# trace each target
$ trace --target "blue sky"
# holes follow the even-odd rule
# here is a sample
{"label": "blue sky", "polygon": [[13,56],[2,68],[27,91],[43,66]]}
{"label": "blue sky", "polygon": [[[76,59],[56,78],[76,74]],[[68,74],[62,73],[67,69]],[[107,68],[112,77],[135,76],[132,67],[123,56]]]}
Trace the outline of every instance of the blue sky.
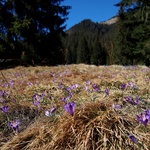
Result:
{"label": "blue sky", "polygon": [[105,21],[116,15],[118,11],[118,7],[115,7],[114,4],[115,4],[121,1],[122,0],[66,0],[60,4],[73,7],[68,11],[70,12],[68,16],[69,17],[67,21],[66,20],[66,25],[67,25],[66,29],[68,29],[74,25],[80,22],[85,19],[90,19],[94,22],[98,22]]}

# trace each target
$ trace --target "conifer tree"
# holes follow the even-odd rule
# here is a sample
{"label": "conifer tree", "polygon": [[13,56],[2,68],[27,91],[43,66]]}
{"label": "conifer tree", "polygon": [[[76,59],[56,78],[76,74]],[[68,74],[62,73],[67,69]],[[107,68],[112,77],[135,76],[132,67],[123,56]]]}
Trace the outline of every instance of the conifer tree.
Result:
{"label": "conifer tree", "polygon": [[37,60],[41,61],[46,59],[48,63],[53,64],[60,63],[62,59],[62,50],[61,52],[62,45],[61,38],[64,34],[65,25],[64,24],[67,18],[68,12],[70,8],[69,6],[63,6],[59,5],[65,0],[4,0],[0,2],[0,21],[1,29],[0,27],[1,33],[0,38],[1,50],[3,46],[3,48],[5,53],[9,46],[9,53],[6,54],[12,53],[15,57],[22,58],[25,60]]}
{"label": "conifer tree", "polygon": [[90,62],[90,58],[88,44],[86,39],[84,36],[80,38],[82,39],[79,40],[79,43],[77,49],[77,63],[86,63],[86,64]]}
{"label": "conifer tree", "polygon": [[147,44],[150,38],[150,2],[146,0],[139,0],[129,1],[123,0],[118,4],[116,5],[120,7],[119,14],[119,18],[120,18],[118,23],[119,27],[119,36],[118,41],[120,49],[120,53],[122,56],[121,60],[123,60],[124,64],[148,64],[146,63],[150,58],[150,56],[146,56],[150,54],[146,51],[145,47]]}

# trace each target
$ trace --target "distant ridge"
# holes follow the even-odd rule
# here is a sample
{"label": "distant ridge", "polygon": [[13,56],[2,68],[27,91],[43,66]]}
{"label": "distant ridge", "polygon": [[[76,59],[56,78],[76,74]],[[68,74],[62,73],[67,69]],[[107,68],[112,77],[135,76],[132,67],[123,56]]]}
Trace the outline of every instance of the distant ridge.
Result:
{"label": "distant ridge", "polygon": [[106,21],[100,22],[100,24],[104,24],[109,25],[116,23],[118,21],[118,17],[116,16],[114,17],[113,17],[110,19]]}
{"label": "distant ridge", "polygon": [[78,29],[80,28],[84,29],[83,30],[88,28],[88,27],[84,25],[90,24],[91,25],[92,23],[93,29],[98,27],[99,29],[99,26],[104,25],[112,25],[116,23],[118,21],[119,17],[117,16],[115,16],[105,21],[99,22],[94,22],[90,19],[85,19],[80,22],[79,23],[74,25],[67,30],[66,29],[66,33],[70,34],[71,33],[77,30],[75,29],[78,28]]}

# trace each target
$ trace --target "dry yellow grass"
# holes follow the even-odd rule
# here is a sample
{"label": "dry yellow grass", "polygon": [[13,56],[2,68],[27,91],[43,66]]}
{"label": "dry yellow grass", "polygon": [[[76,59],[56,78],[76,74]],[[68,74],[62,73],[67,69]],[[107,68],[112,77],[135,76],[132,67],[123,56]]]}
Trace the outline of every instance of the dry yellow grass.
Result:
{"label": "dry yellow grass", "polygon": [[[13,69],[1,70],[0,79],[1,91],[7,91],[9,96],[5,97],[5,102],[0,102],[0,106],[1,108],[4,104],[10,106],[7,114],[0,112],[0,150],[41,150],[43,149],[48,150],[108,150],[106,149],[115,150],[139,150],[137,149],[149,150],[150,144],[150,123],[148,123],[146,127],[137,120],[136,116],[148,109],[150,109],[150,68],[143,66],[130,66],[126,67],[120,66],[98,66],[79,64],[81,65],[71,65],[51,67],[17,67]],[[67,101],[74,101],[76,105],[74,116],[70,116],[63,108],[64,104],[60,99],[68,96],[66,88],[78,83],[78,88],[72,89],[73,96]],[[14,133],[12,129],[8,126],[8,122],[14,119],[20,119],[21,122],[19,126],[19,133]],[[44,95],[44,98],[39,108],[33,105],[33,96],[34,94]],[[126,102],[124,98],[130,96],[134,98],[139,97],[139,101],[138,105]],[[57,110],[49,117],[45,116],[45,110],[50,109],[53,105]],[[122,106],[122,109],[115,109],[111,107],[114,103]],[[129,137],[129,135],[134,135],[137,141],[136,143],[133,143]],[[100,90],[96,93],[92,87],[95,83]],[[109,95],[105,96],[104,89],[109,88]],[[122,90],[122,84],[128,84],[126,88]],[[133,87],[129,86],[129,81],[133,83]],[[85,86],[87,86],[88,90],[85,90]],[[89,84],[85,83],[90,80]]]}

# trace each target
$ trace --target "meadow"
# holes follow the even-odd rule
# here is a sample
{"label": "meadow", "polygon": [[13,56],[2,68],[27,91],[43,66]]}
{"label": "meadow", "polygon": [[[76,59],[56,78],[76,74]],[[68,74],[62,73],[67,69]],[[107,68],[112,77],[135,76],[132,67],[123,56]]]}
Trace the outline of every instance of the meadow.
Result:
{"label": "meadow", "polygon": [[150,68],[145,66],[119,66],[115,65],[109,66],[98,66],[81,64],[77,65],[74,64],[70,65],[48,66],[26,67],[19,66],[15,68],[0,70],[0,149],[3,150],[149,150],[150,148]]}

